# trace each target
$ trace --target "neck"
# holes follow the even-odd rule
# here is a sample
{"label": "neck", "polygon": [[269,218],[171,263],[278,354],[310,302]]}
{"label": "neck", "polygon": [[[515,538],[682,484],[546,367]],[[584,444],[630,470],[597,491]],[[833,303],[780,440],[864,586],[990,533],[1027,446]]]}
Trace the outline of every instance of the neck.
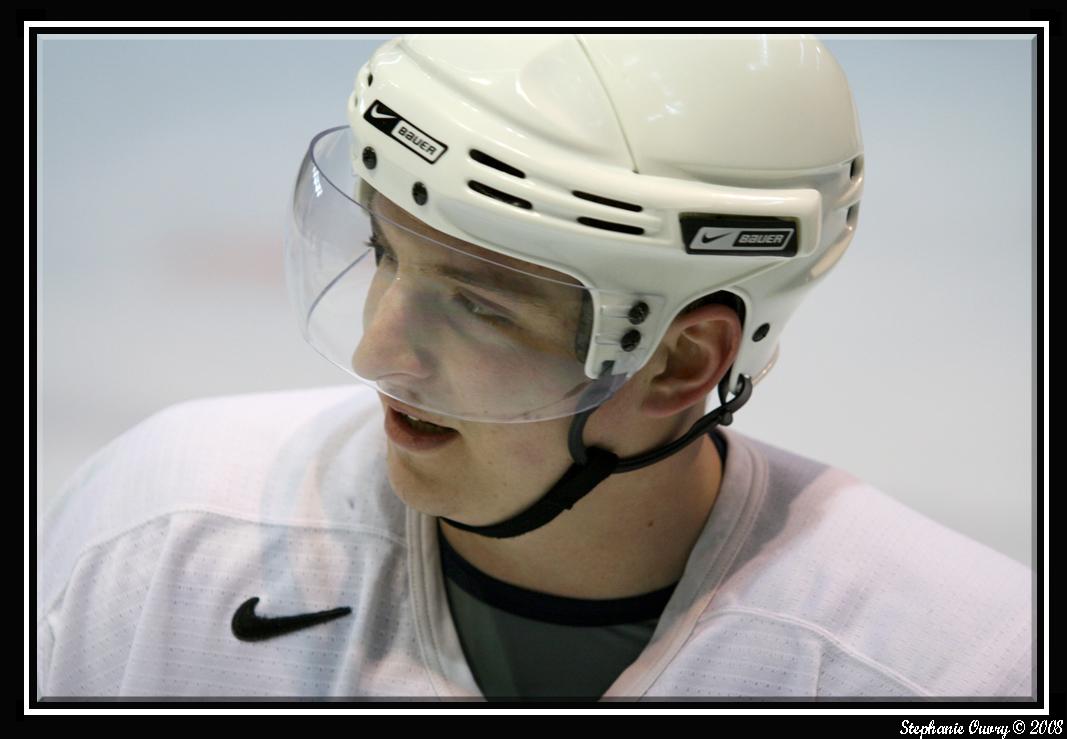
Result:
{"label": "neck", "polygon": [[722,466],[716,447],[705,434],[681,451],[649,467],[610,476],[572,508],[537,530],[509,539],[493,539],[442,524],[438,527],[452,548],[477,569],[510,584],[548,594],[585,599],[623,598],[648,593],[678,582],[691,551],[710,514],[721,486]]}

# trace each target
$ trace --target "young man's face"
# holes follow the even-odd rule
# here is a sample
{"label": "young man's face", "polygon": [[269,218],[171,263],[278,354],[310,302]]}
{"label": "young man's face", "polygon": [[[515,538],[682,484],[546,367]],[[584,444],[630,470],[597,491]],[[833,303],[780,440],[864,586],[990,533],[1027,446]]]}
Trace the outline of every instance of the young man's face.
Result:
{"label": "young man's face", "polygon": [[[408,403],[380,394],[387,421],[389,477],[398,495],[412,508],[474,525],[489,524],[518,513],[540,497],[571,465],[566,440],[571,418],[515,423],[463,420],[452,415],[497,418],[535,412],[554,402],[560,408],[572,407],[587,379],[574,342],[582,327],[583,287],[567,275],[490,252],[429,228],[378,194],[371,201],[378,266],[365,303],[363,337],[352,358],[354,370]],[[591,417],[585,437],[589,444],[628,421],[627,385]],[[457,432],[437,439],[426,435],[412,443],[389,408],[406,411]]]}

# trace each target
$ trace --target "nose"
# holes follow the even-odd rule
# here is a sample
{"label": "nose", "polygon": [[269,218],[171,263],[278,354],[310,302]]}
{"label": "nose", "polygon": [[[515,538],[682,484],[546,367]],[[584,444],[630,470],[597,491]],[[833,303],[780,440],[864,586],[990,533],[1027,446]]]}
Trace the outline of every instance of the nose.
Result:
{"label": "nose", "polygon": [[376,382],[385,378],[402,383],[428,380],[434,373],[435,362],[429,348],[432,328],[425,301],[409,281],[396,278],[389,280],[377,280],[368,293],[363,316],[363,334],[352,356],[352,367],[359,376]]}

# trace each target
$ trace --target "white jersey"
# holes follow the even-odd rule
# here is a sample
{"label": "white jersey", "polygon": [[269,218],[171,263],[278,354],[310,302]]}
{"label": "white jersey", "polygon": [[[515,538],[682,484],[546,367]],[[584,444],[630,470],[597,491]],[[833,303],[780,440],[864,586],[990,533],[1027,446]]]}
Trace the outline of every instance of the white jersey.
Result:
{"label": "white jersey", "polygon": [[[405,507],[388,485],[381,409],[374,392],[360,386],[202,400],[175,405],[142,422],[97,453],[77,471],[38,528],[37,679],[42,696],[296,696],[483,698],[464,655],[447,599],[434,518]],[[1032,570],[913,511],[846,472],[767,445],[728,427],[722,430],[729,451],[717,502],[645,649],[618,676],[603,697],[636,699],[759,696],[882,696],[995,697],[1032,695]],[[350,613],[273,638],[249,642],[234,636],[234,613],[252,597],[259,617],[280,617],[349,607]]]}

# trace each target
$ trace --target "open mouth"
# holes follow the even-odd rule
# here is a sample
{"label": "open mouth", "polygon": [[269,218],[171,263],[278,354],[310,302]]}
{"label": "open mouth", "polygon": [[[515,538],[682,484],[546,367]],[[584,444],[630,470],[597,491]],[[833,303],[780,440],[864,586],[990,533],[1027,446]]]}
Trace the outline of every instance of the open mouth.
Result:
{"label": "open mouth", "polygon": [[461,436],[458,430],[414,417],[387,403],[385,430],[390,440],[401,448],[411,452],[428,452],[452,443]]}
{"label": "open mouth", "polygon": [[420,433],[435,434],[441,435],[456,431],[449,427],[442,426],[418,419],[397,410],[396,413],[401,422],[407,425],[413,430]]}

